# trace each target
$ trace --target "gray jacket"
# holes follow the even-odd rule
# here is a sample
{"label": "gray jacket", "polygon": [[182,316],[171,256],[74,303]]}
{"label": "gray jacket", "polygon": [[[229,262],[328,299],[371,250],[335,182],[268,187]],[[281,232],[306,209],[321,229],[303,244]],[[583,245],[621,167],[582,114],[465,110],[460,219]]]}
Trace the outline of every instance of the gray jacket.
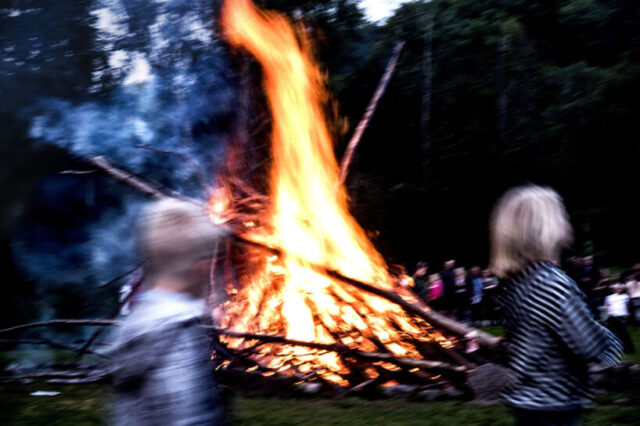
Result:
{"label": "gray jacket", "polygon": [[111,352],[113,381],[115,394],[111,423],[118,426],[131,425],[218,425],[224,423],[224,411],[214,379],[206,337],[199,323],[201,309],[197,309],[197,302],[186,295],[159,291],[151,291],[140,296],[132,314],[128,316],[121,327],[115,331],[114,348]]}

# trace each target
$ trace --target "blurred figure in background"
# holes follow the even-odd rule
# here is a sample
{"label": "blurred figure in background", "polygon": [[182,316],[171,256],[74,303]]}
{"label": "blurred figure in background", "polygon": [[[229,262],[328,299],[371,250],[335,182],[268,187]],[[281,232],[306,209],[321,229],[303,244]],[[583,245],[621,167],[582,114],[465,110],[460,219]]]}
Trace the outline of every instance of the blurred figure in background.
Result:
{"label": "blurred figure in background", "polygon": [[483,280],[481,274],[481,268],[478,266],[473,266],[470,271],[470,285],[469,287],[471,295],[470,300],[471,317],[474,322],[477,322],[484,318],[483,289]]}
{"label": "blurred figure in background", "polygon": [[498,307],[495,301],[495,295],[498,288],[498,279],[492,275],[490,269],[484,269],[482,272],[483,294],[483,301],[485,314],[485,318],[493,325],[498,319]]}
{"label": "blurred figure in background", "polygon": [[424,301],[427,301],[428,281],[428,277],[427,273],[428,269],[428,265],[425,261],[421,261],[416,264],[416,269],[412,278],[414,282],[414,291],[419,298]]}
{"label": "blurred figure in background", "polygon": [[625,353],[634,353],[635,349],[632,341],[626,326],[629,316],[630,297],[625,291],[626,289],[624,284],[615,284],[612,288],[613,293],[609,295],[605,298],[605,308],[607,317],[606,321],[607,327],[615,333],[619,337],[623,344]]}
{"label": "blurred figure in background", "polygon": [[626,284],[628,293],[630,297],[630,309],[631,319],[635,325],[640,324],[640,272],[635,272],[630,276],[630,278]]}
{"label": "blurred figure in background", "polygon": [[467,276],[464,267],[459,267],[454,269],[454,275],[455,279],[454,283],[453,310],[455,316],[460,320],[469,320],[469,302],[470,292],[468,287]]}
{"label": "blurred figure in background", "polygon": [[224,411],[214,379],[206,336],[200,325],[200,319],[204,314],[204,299],[207,293],[209,268],[215,243],[221,236],[220,231],[212,224],[199,206],[186,202],[174,200],[163,200],[152,205],[141,220],[139,240],[140,248],[147,261],[150,290],[138,296],[133,310],[115,333],[114,348],[111,354],[115,397],[112,424],[119,425],[215,425],[224,423]]}
{"label": "blurred figure in background", "polygon": [[397,277],[396,281],[396,285],[400,287],[405,289],[409,289],[413,291],[415,284],[411,276],[408,275],[406,267],[403,265],[392,265],[391,270],[393,275]]}
{"label": "blurred figure in background", "polygon": [[438,310],[442,309],[443,283],[438,273],[429,275],[428,301],[429,304],[433,309]]}
{"label": "blurred figure in background", "polygon": [[497,203],[491,221],[491,252],[492,270],[503,280],[497,296],[503,313],[505,332],[505,342],[509,352],[507,365],[512,374],[511,382],[501,391],[504,402],[513,409],[517,425],[578,425],[582,411],[590,407],[590,391],[588,381],[588,363],[602,363],[613,366],[620,358],[622,345],[614,335],[593,318],[578,286],[557,265],[561,251],[572,242],[572,231],[564,206],[558,194],[553,190],[536,186],[528,186],[511,189]]}
{"label": "blurred figure in background", "polygon": [[597,285],[601,278],[599,270],[594,266],[594,260],[593,256],[585,256],[582,260],[582,267],[580,273],[580,280],[579,285],[589,300],[593,297],[593,290]]}
{"label": "blurred figure in background", "polygon": [[610,282],[611,282],[610,278],[609,269],[603,268],[600,273],[601,276],[598,282],[592,290],[591,298],[589,299],[589,303],[595,318],[599,320],[605,320],[604,311],[604,301],[606,296],[608,295]]}
{"label": "blurred figure in background", "polygon": [[451,312],[454,308],[455,298],[454,300],[455,292],[455,276],[454,269],[456,261],[452,259],[444,262],[444,268],[440,275],[443,285],[443,293],[441,307],[447,313]]}

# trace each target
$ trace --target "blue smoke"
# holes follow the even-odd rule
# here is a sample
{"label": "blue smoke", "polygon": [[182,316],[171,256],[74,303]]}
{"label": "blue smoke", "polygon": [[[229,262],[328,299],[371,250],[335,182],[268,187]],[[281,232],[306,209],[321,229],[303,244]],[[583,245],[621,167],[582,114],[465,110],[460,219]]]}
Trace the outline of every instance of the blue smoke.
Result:
{"label": "blue smoke", "polygon": [[[43,144],[53,144],[81,157],[103,155],[135,172],[156,180],[186,195],[202,199],[224,154],[222,147],[234,118],[236,91],[225,52],[214,32],[213,5],[210,0],[95,0],[90,12],[94,38],[92,44],[104,60],[95,62],[84,101],[55,98],[40,98],[30,112],[29,137]],[[103,281],[122,272],[138,262],[133,240],[135,219],[147,201],[127,189],[114,185],[94,192],[97,213],[87,218],[88,223],[76,218],[64,226],[48,227],[44,222],[29,227],[13,246],[16,259],[29,274],[45,282],[68,281]],[[53,204],[80,203],[89,199],[81,176],[63,177],[52,177],[56,198]],[[165,154],[141,148],[141,145],[178,154]],[[111,191],[108,202],[100,201],[106,191]],[[204,171],[208,182],[199,179],[198,170]],[[81,191],[59,190],[65,186],[74,186]],[[102,182],[90,177],[91,185]]]}

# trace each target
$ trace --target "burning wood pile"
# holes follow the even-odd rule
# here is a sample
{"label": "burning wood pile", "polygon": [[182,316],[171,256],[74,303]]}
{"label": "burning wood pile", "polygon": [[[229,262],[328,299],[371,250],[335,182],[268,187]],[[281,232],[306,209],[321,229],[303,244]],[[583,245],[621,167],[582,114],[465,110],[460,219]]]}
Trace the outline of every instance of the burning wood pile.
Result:
{"label": "burning wood pile", "polygon": [[[232,47],[249,52],[261,65],[266,98],[271,114],[271,158],[268,196],[251,187],[236,174],[243,164],[229,164],[206,205],[212,221],[229,229],[230,237],[225,246],[217,248],[212,265],[212,314],[213,355],[222,384],[247,391],[256,388],[294,389],[298,386],[341,394],[362,392],[381,385],[401,384],[416,387],[464,387],[467,373],[490,358],[495,339],[430,310],[409,291],[394,284],[398,278],[391,275],[383,259],[349,212],[348,200],[325,117],[327,96],[322,73],[313,61],[304,31],[296,31],[283,16],[257,9],[249,0],[233,0],[224,3],[221,20],[224,36]],[[91,164],[153,198],[180,196],[112,165],[103,157],[92,158]],[[85,353],[97,335],[80,348]],[[238,161],[238,156],[229,156],[228,162]]]}
{"label": "burning wood pile", "polygon": [[[469,331],[431,312],[409,292],[395,286],[384,261],[348,210],[348,197],[340,175],[324,113],[327,97],[322,73],[313,61],[304,31],[297,32],[283,16],[259,10],[249,1],[226,1],[222,13],[222,26],[226,40],[234,47],[248,51],[261,64],[265,92],[272,119],[272,161],[269,176],[269,197],[257,197],[242,187],[237,176],[220,176],[221,185],[208,202],[212,221],[227,226],[243,239],[258,243],[229,246],[220,267],[233,269],[219,272],[228,298],[214,309],[214,320],[224,331],[217,342],[220,372],[240,369],[265,376],[275,376],[297,382],[311,382],[348,387],[387,383],[433,384],[444,379],[457,381],[480,360],[465,353],[465,343],[458,338]],[[432,321],[449,325],[447,333],[431,325]]]}

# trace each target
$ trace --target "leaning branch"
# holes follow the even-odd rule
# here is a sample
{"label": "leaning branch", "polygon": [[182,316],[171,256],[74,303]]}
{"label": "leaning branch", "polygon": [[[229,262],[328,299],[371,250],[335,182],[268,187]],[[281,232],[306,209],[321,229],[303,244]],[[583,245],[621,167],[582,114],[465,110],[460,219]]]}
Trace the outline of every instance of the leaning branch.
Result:
{"label": "leaning branch", "polygon": [[449,318],[433,310],[425,310],[417,304],[404,300],[401,296],[394,292],[383,289],[343,275],[336,271],[323,267],[314,265],[313,268],[337,280],[386,299],[400,306],[407,312],[424,319],[432,325],[446,330],[460,337],[464,337],[473,332],[477,333],[477,340],[482,346],[493,347],[499,342],[499,339],[491,335]]}
{"label": "leaning branch", "polygon": [[370,102],[367,107],[363,116],[357,126],[352,137],[349,142],[340,166],[340,182],[344,184],[354,152],[372,116],[376,109],[378,103],[385,91],[388,83],[393,73],[405,42],[398,42],[395,47],[392,55],[388,63],[385,71]]}
{"label": "leaning branch", "polygon": [[164,186],[157,182],[139,176],[132,172],[126,170],[120,166],[114,166],[105,156],[98,156],[86,159],[86,161],[109,175],[117,180],[126,184],[141,192],[147,197],[158,200],[171,197],[193,202],[193,200],[178,193]]}

